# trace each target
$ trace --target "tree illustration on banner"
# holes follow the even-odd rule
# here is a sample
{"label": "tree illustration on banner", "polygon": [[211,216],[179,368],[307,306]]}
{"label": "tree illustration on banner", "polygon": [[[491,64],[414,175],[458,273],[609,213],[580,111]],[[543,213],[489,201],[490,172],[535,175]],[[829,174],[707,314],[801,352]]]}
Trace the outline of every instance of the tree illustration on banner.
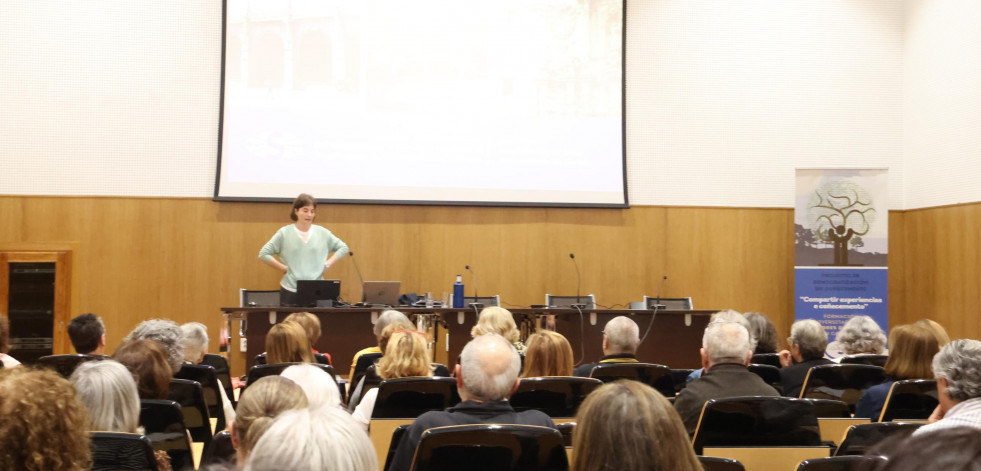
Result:
{"label": "tree illustration on banner", "polygon": [[848,266],[848,251],[850,242],[856,248],[865,245],[860,237],[868,234],[876,218],[877,213],[873,206],[873,201],[868,192],[856,183],[846,180],[834,180],[821,185],[810,197],[807,207],[807,220],[809,227],[817,239],[833,246],[834,262],[830,265],[841,266]]}

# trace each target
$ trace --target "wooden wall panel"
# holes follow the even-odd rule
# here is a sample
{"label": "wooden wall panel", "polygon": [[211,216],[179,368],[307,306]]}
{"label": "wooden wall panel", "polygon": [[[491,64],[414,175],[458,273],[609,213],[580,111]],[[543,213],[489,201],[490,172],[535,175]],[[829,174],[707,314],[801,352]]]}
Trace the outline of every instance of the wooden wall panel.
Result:
{"label": "wooden wall panel", "polygon": [[[318,207],[318,221],[349,243],[367,280],[402,279],[404,291],[441,293],[450,290],[456,274],[463,274],[469,295],[474,287],[463,265],[473,265],[481,295],[500,294],[505,305],[522,306],[544,303],[544,294],[575,295],[577,274],[568,253],[575,253],[582,272],[582,294],[595,294],[599,304],[612,307],[658,294],[664,274],[663,296],[692,296],[696,307],[761,311],[771,316],[784,337],[793,319],[793,231],[791,209],[636,207],[627,210],[339,205]],[[106,319],[110,349],[140,320],[160,316],[183,322],[198,320],[209,326],[216,352],[221,306],[237,305],[239,289],[277,289],[279,274],[257,260],[258,250],[278,228],[290,222],[288,204],[256,203],[218,203],[203,199],[179,199],[24,197],[0,197],[0,246],[29,243],[62,243],[74,246],[72,315],[93,311]],[[930,296],[931,284],[922,282],[925,273],[912,278],[903,275],[904,260],[919,254],[921,244],[905,244],[903,213],[892,212],[890,300],[893,316],[903,316],[904,287],[919,281],[919,297]],[[342,280],[342,297],[358,301],[361,288],[352,261],[344,260],[333,268],[329,276]],[[979,336],[977,323],[959,322],[952,334]],[[919,212],[912,212],[919,228],[936,227]],[[969,288],[963,283],[949,286],[950,298],[965,299],[953,291]],[[974,236],[981,216],[973,212]],[[946,261],[927,264],[939,271]],[[945,235],[924,230],[924,238]],[[956,240],[967,243],[967,234]]]}

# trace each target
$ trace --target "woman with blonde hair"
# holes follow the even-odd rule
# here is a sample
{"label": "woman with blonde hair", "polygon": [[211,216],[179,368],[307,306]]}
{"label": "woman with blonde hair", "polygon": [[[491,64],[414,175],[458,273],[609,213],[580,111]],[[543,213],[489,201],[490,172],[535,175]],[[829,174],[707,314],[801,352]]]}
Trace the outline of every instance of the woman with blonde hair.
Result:
{"label": "woman with blonde hair", "polygon": [[514,320],[511,312],[506,309],[496,306],[492,306],[483,309],[479,314],[477,324],[472,328],[471,333],[472,337],[477,337],[484,334],[493,333],[500,335],[514,345],[519,354],[525,356],[527,348],[520,340],[520,333]]}
{"label": "woman with blonde hair", "polygon": [[309,344],[306,332],[300,324],[292,321],[286,321],[275,325],[271,328],[266,337],[266,346],[267,364],[292,363],[296,362],[313,363],[314,359]]}
{"label": "woman with blonde hair", "polygon": [[[321,322],[317,316],[308,312],[299,312],[288,315],[284,321],[285,322],[293,321],[301,325],[306,333],[312,353],[316,354],[321,353],[314,347],[320,338],[322,333]],[[328,363],[332,365],[332,359],[330,353],[324,353],[327,359]]]}
{"label": "woman with blonde hair", "polygon": [[941,337],[933,327],[918,323],[897,326],[891,330],[889,338],[890,353],[884,367],[887,379],[884,383],[871,387],[865,391],[856,406],[855,417],[869,417],[876,421],[879,419],[887,397],[893,383],[898,380],[933,379],[932,358],[942,349]]}
{"label": "woman with blonde hair", "polygon": [[[399,378],[431,376],[433,372],[433,367],[429,360],[429,353],[425,336],[422,332],[410,330],[393,330],[397,323],[386,327],[386,331],[392,330],[384,354],[376,364],[376,373],[384,380]],[[375,401],[377,397],[378,388],[373,388],[365,393],[352,415],[366,430],[370,421]]]}
{"label": "woman with blonde hair", "polygon": [[306,408],[308,404],[307,397],[301,387],[289,379],[279,376],[267,376],[259,380],[243,392],[237,406],[236,413],[236,418],[229,426],[232,442],[236,450],[236,460],[239,467],[244,466],[251,451],[262,435],[272,424],[275,418],[285,411]]}
{"label": "woman with blonde hair", "polygon": [[571,376],[573,372],[573,351],[567,339],[559,333],[549,330],[541,330],[529,336],[527,343],[527,350],[522,377],[561,376]]}
{"label": "woman with blonde hair", "polygon": [[603,385],[588,396],[577,412],[573,440],[574,456],[570,467],[570,471],[590,471],[604,469],[628,471],[701,471],[702,467],[697,460],[687,433],[677,412],[665,398],[648,385],[628,380],[623,380]]}

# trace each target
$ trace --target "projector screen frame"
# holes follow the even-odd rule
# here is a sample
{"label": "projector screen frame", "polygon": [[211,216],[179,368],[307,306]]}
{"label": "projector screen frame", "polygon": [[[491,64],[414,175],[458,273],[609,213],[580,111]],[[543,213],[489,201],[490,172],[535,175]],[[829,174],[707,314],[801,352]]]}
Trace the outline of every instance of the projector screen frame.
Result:
{"label": "projector screen frame", "polygon": [[[621,64],[620,84],[621,98],[620,102],[621,124],[621,160],[623,193],[623,203],[569,203],[490,201],[392,200],[370,199],[317,198],[318,204],[355,204],[378,205],[433,206],[519,207],[597,208],[622,209],[630,209],[627,176],[626,93],[627,0],[621,0]],[[219,202],[287,203],[293,201],[294,197],[264,197],[220,196],[219,189],[221,182],[225,100],[228,8],[228,0],[222,0],[221,70],[220,70],[217,153],[214,191],[212,201]],[[297,194],[304,192],[300,190]]]}

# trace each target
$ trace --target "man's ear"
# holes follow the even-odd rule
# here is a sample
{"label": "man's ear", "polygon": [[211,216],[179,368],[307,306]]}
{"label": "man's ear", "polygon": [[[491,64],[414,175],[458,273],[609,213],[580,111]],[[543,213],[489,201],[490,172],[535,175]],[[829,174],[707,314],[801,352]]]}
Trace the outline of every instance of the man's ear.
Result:
{"label": "man's ear", "polygon": [[700,353],[702,368],[707,371],[710,363],[708,354],[704,348],[700,348]]}
{"label": "man's ear", "polygon": [[745,360],[744,362],[744,366],[747,366],[751,364],[751,361],[753,356],[753,352],[754,351],[751,350],[747,351],[747,355]]}
{"label": "man's ear", "polygon": [[520,382],[520,378],[516,379],[512,387],[506,396],[506,398],[508,398],[516,391],[519,386]]}
{"label": "man's ear", "polygon": [[460,364],[455,365],[454,374],[457,383],[457,387],[458,389],[463,387],[462,374],[462,368]]}
{"label": "man's ear", "polygon": [[102,334],[100,339],[99,346],[105,346],[106,344],[106,334]]}

